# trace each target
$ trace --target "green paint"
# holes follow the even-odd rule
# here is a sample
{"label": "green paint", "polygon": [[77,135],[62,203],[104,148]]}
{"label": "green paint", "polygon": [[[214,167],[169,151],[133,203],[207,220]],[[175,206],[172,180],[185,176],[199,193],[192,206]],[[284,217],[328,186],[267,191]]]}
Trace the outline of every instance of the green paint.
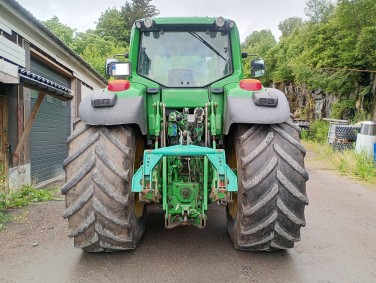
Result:
{"label": "green paint", "polygon": [[171,108],[182,108],[186,107],[191,108],[200,107],[204,107],[207,102],[209,101],[208,96],[208,89],[164,89],[162,92],[162,102],[166,103],[166,107]]}

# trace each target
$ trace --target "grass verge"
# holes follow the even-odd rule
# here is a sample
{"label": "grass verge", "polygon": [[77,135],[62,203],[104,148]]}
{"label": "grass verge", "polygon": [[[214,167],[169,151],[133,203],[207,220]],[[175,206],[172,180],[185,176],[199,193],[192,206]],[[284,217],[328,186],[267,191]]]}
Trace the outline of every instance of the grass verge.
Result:
{"label": "grass verge", "polygon": [[13,219],[7,212],[8,209],[16,208],[20,208],[28,205],[33,202],[41,202],[48,201],[56,199],[56,195],[59,190],[58,188],[44,189],[37,189],[30,185],[24,185],[19,189],[6,194],[1,192],[0,193],[0,231],[5,228],[5,224],[13,220]]}
{"label": "grass verge", "polygon": [[315,156],[320,160],[328,162],[334,169],[338,170],[341,174],[350,176],[356,179],[371,185],[375,185],[376,189],[376,164],[372,156],[365,154],[366,153],[357,154],[352,150],[336,151],[328,144],[322,144],[314,142],[315,141],[305,140],[304,145],[315,153]]}

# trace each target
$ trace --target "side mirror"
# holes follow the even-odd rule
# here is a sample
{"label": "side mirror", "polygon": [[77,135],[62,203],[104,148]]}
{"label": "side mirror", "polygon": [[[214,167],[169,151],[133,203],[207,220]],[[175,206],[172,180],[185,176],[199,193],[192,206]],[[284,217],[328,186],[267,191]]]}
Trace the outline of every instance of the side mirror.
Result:
{"label": "side mirror", "polygon": [[256,78],[264,76],[265,72],[265,64],[264,60],[260,59],[255,59],[251,61],[251,76]]}
{"label": "side mirror", "polygon": [[127,77],[131,75],[131,63],[129,62],[122,62],[114,61],[108,63],[108,65],[106,60],[106,72],[109,76],[114,77]]}

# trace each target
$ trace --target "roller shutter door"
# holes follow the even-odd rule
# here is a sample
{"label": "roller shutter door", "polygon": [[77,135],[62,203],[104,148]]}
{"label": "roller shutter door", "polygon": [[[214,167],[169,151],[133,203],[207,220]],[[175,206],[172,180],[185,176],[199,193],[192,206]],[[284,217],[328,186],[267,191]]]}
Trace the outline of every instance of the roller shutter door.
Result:
{"label": "roller shutter door", "polygon": [[[48,95],[46,95],[33,124],[30,136],[31,142],[31,151],[30,155],[31,161],[31,178],[38,184],[45,182],[60,176],[64,175],[62,163],[67,156],[68,152],[66,142],[67,138],[70,133],[70,103],[58,99]],[[36,58],[31,57],[31,71],[42,77],[66,87],[70,89],[70,79],[62,74],[57,72],[45,63]],[[38,92],[32,90],[31,101],[31,107],[33,108],[36,102],[38,96]]]}
{"label": "roller shutter door", "polygon": [[[30,136],[31,142],[31,174],[32,180],[38,184],[55,178],[64,175],[62,163],[67,156],[68,152],[66,142],[67,138],[70,133],[70,107],[69,102],[65,102],[47,95],[44,99],[33,125]],[[31,99],[31,107],[35,106],[37,95],[35,91]]]}

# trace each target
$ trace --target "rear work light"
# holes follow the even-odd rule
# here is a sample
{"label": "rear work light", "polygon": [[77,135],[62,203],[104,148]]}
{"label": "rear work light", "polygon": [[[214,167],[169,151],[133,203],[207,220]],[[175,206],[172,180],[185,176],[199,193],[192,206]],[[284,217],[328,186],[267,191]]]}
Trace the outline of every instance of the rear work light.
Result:
{"label": "rear work light", "polygon": [[242,79],[240,82],[240,88],[245,89],[243,90],[254,91],[258,91],[262,89],[262,84],[259,80],[253,79]]}
{"label": "rear work light", "polygon": [[117,100],[117,94],[115,93],[95,93],[91,99],[91,105],[96,108],[99,107],[111,107],[115,105]]}
{"label": "rear work light", "polygon": [[278,103],[278,98],[277,96],[272,94],[267,91],[263,92],[257,92],[253,93],[252,98],[255,104],[255,105],[259,106],[272,107],[277,107]]}
{"label": "rear work light", "polygon": [[117,92],[126,90],[130,88],[130,82],[127,80],[112,80],[114,81],[110,81],[108,85],[108,90],[112,92]]}

